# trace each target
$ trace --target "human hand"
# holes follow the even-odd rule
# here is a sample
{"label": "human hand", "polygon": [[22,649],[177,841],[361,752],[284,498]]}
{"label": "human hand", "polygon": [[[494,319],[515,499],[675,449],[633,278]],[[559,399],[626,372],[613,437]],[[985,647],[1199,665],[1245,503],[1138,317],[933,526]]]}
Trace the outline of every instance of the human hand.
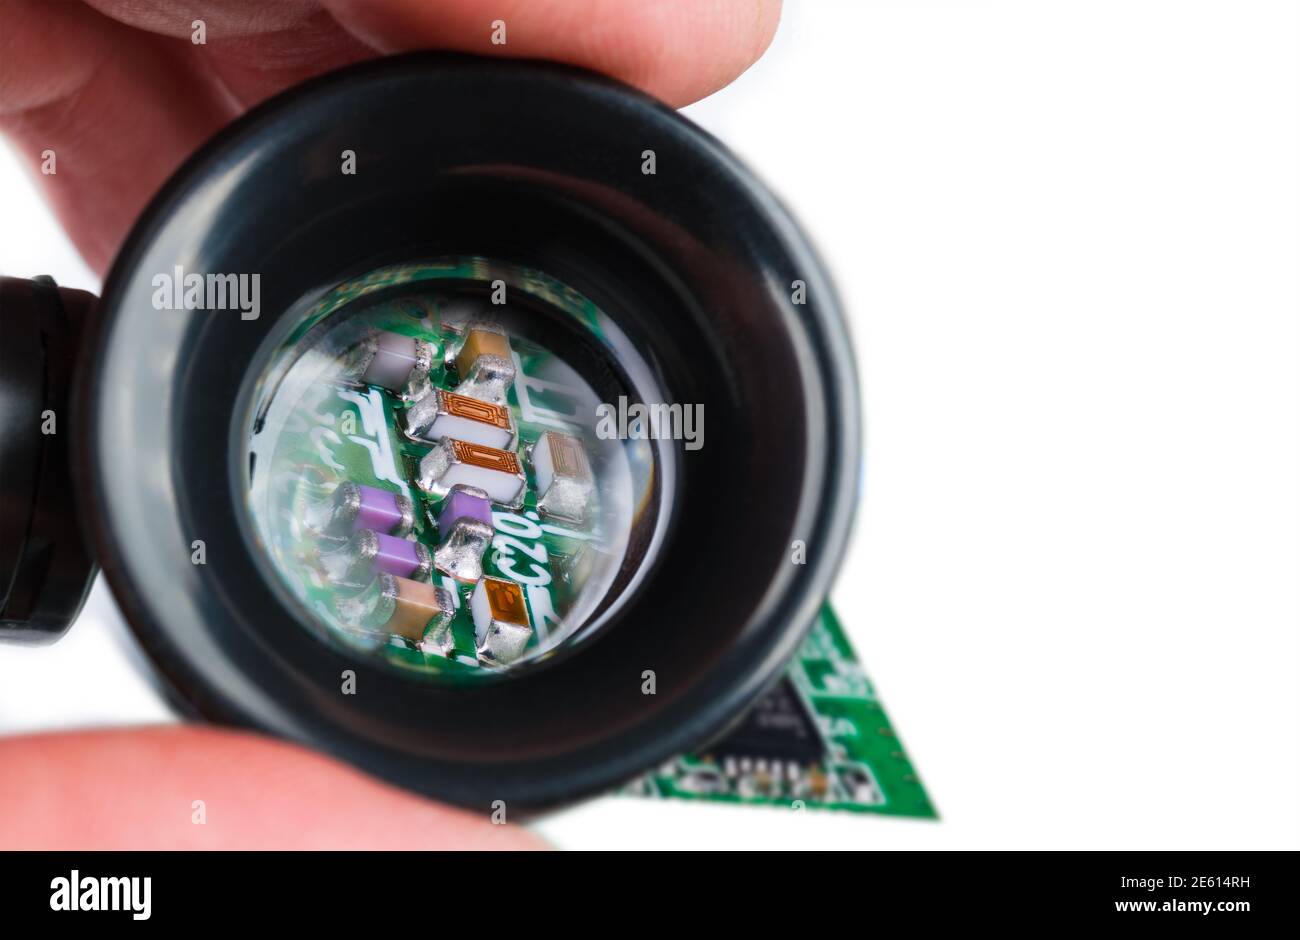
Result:
{"label": "human hand", "polygon": [[[605,72],[679,107],[725,86],[751,64],[769,44],[779,16],[779,0],[497,0],[487,5],[471,0],[79,0],[0,0],[0,126],[35,167],[43,150],[55,150],[58,173],[39,178],[64,227],[89,264],[102,275],[136,217],[166,178],[204,141],[251,106],[314,75],[379,55],[425,48],[560,61]],[[506,44],[491,43],[494,20],[506,22]],[[205,44],[191,42],[193,21],[205,23]]]}
{"label": "human hand", "polygon": [[[764,51],[776,27],[780,0],[496,0],[491,6],[463,0],[91,0],[0,0],[0,127],[35,167],[48,149],[56,152],[57,174],[37,177],[70,237],[90,265],[102,275],[134,220],[160,185],[201,143],[249,107],[311,76],[378,55],[421,48],[557,60],[605,72],[680,107],[729,83]],[[0,848],[529,848],[543,844],[525,830],[422,801],[301,748],[248,734],[189,726],[26,736],[0,741]],[[507,44],[491,43],[493,20],[506,22]],[[205,21],[205,44],[191,42],[194,20]],[[195,801],[202,801],[204,822],[197,823]]]}

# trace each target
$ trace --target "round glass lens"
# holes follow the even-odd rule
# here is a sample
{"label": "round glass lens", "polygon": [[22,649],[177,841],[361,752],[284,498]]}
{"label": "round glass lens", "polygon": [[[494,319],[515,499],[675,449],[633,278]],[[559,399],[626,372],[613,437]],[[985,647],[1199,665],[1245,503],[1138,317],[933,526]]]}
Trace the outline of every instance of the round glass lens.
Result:
{"label": "round glass lens", "polygon": [[249,435],[249,507],[268,562],[282,582],[301,602],[304,623],[328,641],[430,677],[488,676],[544,658],[594,632],[628,594],[657,536],[665,469],[644,435],[628,434],[628,402],[655,400],[650,370],[609,318],[576,291],[542,273],[481,258],[455,258],[383,268],[312,297],[258,389]]}

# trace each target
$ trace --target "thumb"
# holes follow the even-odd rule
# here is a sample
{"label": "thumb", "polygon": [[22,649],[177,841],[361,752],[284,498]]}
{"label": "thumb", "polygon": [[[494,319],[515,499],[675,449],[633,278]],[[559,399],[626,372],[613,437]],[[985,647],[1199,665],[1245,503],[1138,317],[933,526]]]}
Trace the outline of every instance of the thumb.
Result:
{"label": "thumb", "polygon": [[150,728],[41,734],[0,739],[0,849],[90,850],[143,849],[545,849],[543,841],[517,824],[496,825],[481,815],[436,804],[374,780],[346,766],[297,746],[246,733],[201,727],[167,726]]}

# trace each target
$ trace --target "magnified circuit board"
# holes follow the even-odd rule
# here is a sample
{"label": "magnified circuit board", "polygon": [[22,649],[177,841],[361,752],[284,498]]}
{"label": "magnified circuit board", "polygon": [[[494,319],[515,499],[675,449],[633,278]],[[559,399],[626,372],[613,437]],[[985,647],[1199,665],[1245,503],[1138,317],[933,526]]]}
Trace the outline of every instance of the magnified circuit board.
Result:
{"label": "magnified circuit board", "polygon": [[[569,639],[601,599],[623,555],[634,516],[644,510],[654,466],[645,442],[602,439],[595,432],[598,395],[564,359],[495,320],[506,312],[465,286],[483,273],[473,260],[379,272],[335,290],[325,302],[331,310],[353,302],[358,310],[331,328],[300,338],[266,401],[253,434],[250,504],[281,578],[313,614],[324,637],[417,672],[458,675],[499,669],[543,655]],[[553,305],[566,303],[590,333],[599,329],[598,313],[536,274],[532,292],[549,291]],[[437,276],[422,285],[410,282],[412,273]]]}
{"label": "magnified circuit board", "polygon": [[829,605],[822,612],[799,653],[780,680],[736,726],[709,747],[675,759],[630,784],[621,792],[640,796],[815,809],[832,809],[926,818],[938,818],[926,792]]}

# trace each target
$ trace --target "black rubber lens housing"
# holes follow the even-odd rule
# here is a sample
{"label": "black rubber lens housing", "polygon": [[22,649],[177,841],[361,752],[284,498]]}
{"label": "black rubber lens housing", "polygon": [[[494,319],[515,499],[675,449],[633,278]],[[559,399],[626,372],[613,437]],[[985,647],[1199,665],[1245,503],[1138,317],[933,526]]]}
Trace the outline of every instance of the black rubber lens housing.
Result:
{"label": "black rubber lens housing", "polygon": [[[368,63],[326,76],[265,103],[222,132],[182,167],[144,213],[116,260],[83,350],[77,391],[77,473],[96,553],[132,628],[177,702],[203,718],[267,731],[323,750],[406,787],[466,806],[554,804],[608,788],[725,730],[783,669],[823,602],[841,557],[855,505],[860,441],[857,392],[849,343],[831,284],[807,241],[772,195],[718,142],[670,109],[619,83],[567,67],[418,54]],[[662,545],[609,625],[579,645],[503,681],[463,687],[416,681],[330,646],[302,629],[303,612],[282,589],[257,543],[246,509],[247,437],[256,388],[306,298],[374,268],[416,259],[469,253],[540,270],[582,292],[615,321],[652,368],[669,401],[704,405],[705,447],[685,453],[680,442],[657,442],[678,469]],[[237,311],[157,310],[151,301],[156,274],[184,271],[260,273],[260,317],[244,321]],[[340,691],[345,669],[355,675],[355,695]],[[341,172],[344,150],[355,153],[355,174]],[[195,539],[204,542],[204,564],[193,563]]]}

